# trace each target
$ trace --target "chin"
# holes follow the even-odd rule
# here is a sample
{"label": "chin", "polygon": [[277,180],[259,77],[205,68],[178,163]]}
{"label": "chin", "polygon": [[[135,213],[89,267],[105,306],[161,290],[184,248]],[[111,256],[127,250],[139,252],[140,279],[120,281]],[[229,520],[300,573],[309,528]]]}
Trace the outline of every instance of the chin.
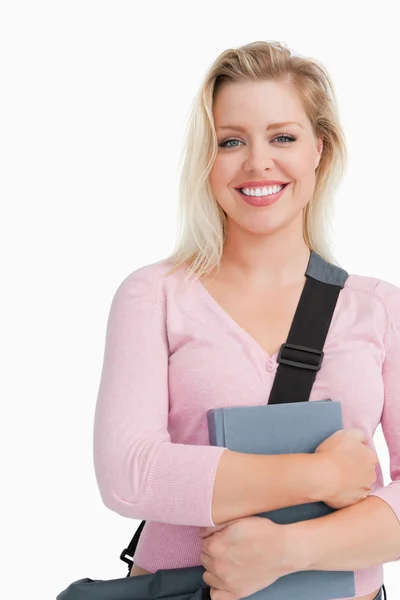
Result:
{"label": "chin", "polygon": [[266,223],[262,223],[258,222],[253,224],[236,224],[243,230],[250,233],[257,235],[269,235],[284,227],[286,223],[270,223],[272,222]]}

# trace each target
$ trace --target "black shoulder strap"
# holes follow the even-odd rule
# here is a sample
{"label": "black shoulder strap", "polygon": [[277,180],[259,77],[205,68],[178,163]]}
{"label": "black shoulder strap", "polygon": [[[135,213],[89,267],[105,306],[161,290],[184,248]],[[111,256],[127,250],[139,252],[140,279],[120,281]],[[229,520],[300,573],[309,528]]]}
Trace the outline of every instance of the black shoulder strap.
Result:
{"label": "black shoulder strap", "polygon": [[[279,364],[276,373],[268,404],[273,404],[308,401],[317,372],[321,367],[323,356],[323,349],[339,295],[348,277],[348,273],[341,268],[326,261],[312,250],[305,274],[306,280],[293,320],[286,343],[282,344],[277,360]],[[139,538],[146,521],[142,521],[127,548],[122,551],[120,559],[128,564],[128,578],[133,564],[133,558]]]}
{"label": "black shoulder strap", "polygon": [[281,347],[277,360],[279,364],[269,398],[268,404],[286,403],[308,401],[317,372],[321,367],[323,356],[323,349],[339,295],[348,277],[348,273],[341,268],[326,261],[319,255],[312,250],[306,272],[306,280],[286,342]]}

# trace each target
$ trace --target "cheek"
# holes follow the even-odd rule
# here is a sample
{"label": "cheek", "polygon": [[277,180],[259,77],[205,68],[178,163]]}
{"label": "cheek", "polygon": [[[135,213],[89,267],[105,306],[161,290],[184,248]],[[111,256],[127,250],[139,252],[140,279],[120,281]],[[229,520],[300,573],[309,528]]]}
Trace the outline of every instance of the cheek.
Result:
{"label": "cheek", "polygon": [[215,188],[221,187],[225,187],[231,183],[235,178],[240,165],[236,164],[236,161],[229,157],[217,156],[209,175],[210,184]]}
{"label": "cheek", "polygon": [[300,154],[297,158],[296,164],[295,168],[299,175],[305,177],[309,176],[313,177],[315,170],[315,164],[316,158],[315,149],[310,148]]}

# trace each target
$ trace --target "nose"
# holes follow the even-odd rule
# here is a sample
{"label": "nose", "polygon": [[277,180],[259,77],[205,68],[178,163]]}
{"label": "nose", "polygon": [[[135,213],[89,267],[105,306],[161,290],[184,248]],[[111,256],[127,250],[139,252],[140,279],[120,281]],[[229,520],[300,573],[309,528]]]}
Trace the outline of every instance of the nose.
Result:
{"label": "nose", "polygon": [[274,165],[273,147],[272,149],[268,143],[263,140],[259,142],[250,144],[248,146],[247,154],[244,165],[245,171],[264,172],[267,168],[271,169]]}

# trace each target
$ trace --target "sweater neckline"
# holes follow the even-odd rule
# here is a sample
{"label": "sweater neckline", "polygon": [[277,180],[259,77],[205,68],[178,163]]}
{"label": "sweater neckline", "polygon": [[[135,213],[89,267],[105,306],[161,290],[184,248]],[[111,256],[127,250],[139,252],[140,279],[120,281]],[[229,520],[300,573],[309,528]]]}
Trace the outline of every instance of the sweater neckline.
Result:
{"label": "sweater neckline", "polygon": [[[217,315],[227,324],[230,329],[235,331],[238,336],[249,346],[254,348],[257,353],[260,354],[264,362],[272,363],[276,365],[280,349],[278,351],[271,355],[261,346],[253,336],[242,327],[239,324],[219,303],[208,290],[199,278],[195,278],[195,283],[204,299]],[[315,252],[311,250],[309,260],[304,274],[307,275],[316,256]],[[291,325],[292,326],[294,320],[294,316]]]}
{"label": "sweater neckline", "polygon": [[213,310],[228,326],[232,331],[233,329],[245,343],[255,348],[257,353],[261,355],[265,362],[265,360],[276,363],[279,351],[271,355],[259,344],[255,338],[242,327],[239,324],[218,302],[207,289],[198,277],[195,281],[204,299]]}

